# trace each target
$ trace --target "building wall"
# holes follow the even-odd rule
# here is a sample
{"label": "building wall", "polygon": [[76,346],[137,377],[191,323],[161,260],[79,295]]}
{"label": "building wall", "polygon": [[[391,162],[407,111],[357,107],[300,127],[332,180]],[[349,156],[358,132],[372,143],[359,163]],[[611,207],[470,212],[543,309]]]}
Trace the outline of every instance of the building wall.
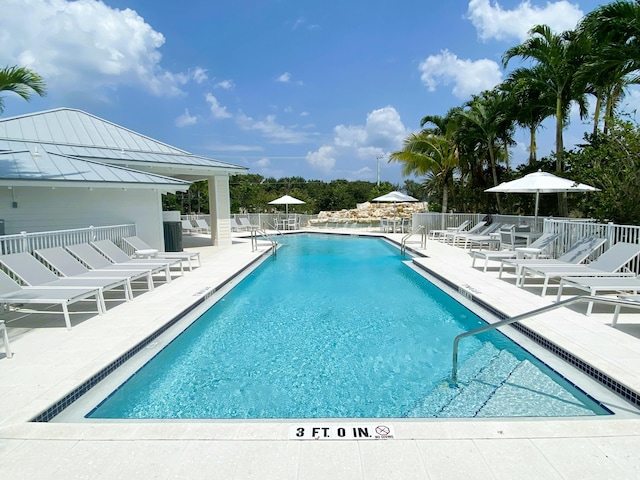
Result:
{"label": "building wall", "polygon": [[147,189],[97,188],[57,188],[15,187],[11,189],[0,187],[0,219],[4,220],[5,234],[16,234],[22,231],[35,232],[124,224],[135,224],[139,236],[155,248],[164,249],[161,195],[158,191]]}

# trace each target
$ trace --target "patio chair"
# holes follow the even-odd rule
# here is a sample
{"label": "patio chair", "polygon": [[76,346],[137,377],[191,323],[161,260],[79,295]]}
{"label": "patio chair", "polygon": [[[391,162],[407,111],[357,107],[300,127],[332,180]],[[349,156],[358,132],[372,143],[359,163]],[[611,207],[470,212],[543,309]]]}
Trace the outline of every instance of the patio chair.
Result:
{"label": "patio chair", "polygon": [[528,266],[553,265],[554,264],[563,265],[568,263],[579,264],[585,260],[605,243],[606,239],[595,237],[585,237],[575,243],[564,253],[556,259],[551,258],[539,259],[541,258],[531,259],[502,259],[498,278],[502,278],[504,267],[515,267],[516,285],[519,285],[522,269],[523,267]]}
{"label": "patio chair", "polygon": [[510,225],[504,225],[494,222],[487,226],[479,233],[472,234],[463,232],[454,236],[453,244],[457,245],[462,241],[461,246],[465,249],[474,245],[479,246],[492,244],[496,244],[496,238],[491,234],[503,227],[507,227]]}
{"label": "patio chair", "polygon": [[0,263],[16,277],[26,285],[51,288],[73,288],[82,287],[99,289],[103,302],[103,310],[106,311],[106,305],[104,302],[104,291],[123,288],[125,301],[131,300],[129,278],[122,279],[106,278],[101,279],[95,278],[71,277],[65,277],[61,278],[39,261],[32,255],[26,252],[19,253],[10,254],[0,256]]}
{"label": "patio chair", "polygon": [[197,259],[198,263],[198,266],[201,266],[200,256],[200,252],[160,252],[156,249],[154,249],[137,236],[132,236],[130,237],[124,237],[122,240],[128,245],[136,251],[148,251],[155,250],[155,252],[151,258],[168,259],[177,259],[188,262],[189,271],[193,271],[192,260]]}
{"label": "patio chair", "polygon": [[527,258],[538,258],[548,248],[552,245],[554,241],[558,238],[559,234],[544,234],[527,247],[519,246],[515,240],[515,232],[513,228],[506,231],[500,231],[501,239],[501,249],[496,251],[487,250],[473,251],[471,253],[473,259],[472,264],[473,269],[477,259],[484,259],[484,264],[483,271],[486,272],[489,260],[500,261],[508,259]]}
{"label": "patio chair", "polygon": [[194,220],[196,224],[195,226],[197,230],[201,233],[210,233],[211,231],[209,224],[203,219],[198,219]]}
{"label": "patio chair", "polygon": [[193,225],[190,220],[181,220],[182,229],[182,233],[191,235],[198,232],[197,231],[197,230]]}
{"label": "patio chair", "polygon": [[430,239],[435,240],[441,237],[446,233],[451,232],[451,233],[456,232],[458,233],[463,231],[471,222],[470,220],[466,220],[456,227],[451,227],[447,229],[441,230],[443,229],[429,231],[429,235]]}
{"label": "patio chair", "polygon": [[145,274],[147,279],[149,291],[154,289],[154,284],[152,276],[156,274],[164,274],[166,277],[166,266],[160,266],[153,267],[149,265],[125,264],[117,264],[113,263],[89,244],[85,243],[81,244],[68,245],[63,247],[90,269],[103,271],[108,270],[124,272],[130,275],[135,274]]}
{"label": "patio chair", "polygon": [[480,221],[468,230],[459,232],[455,231],[447,232],[444,233],[441,238],[444,243],[450,243],[455,244],[456,238],[460,235],[473,235],[480,234],[483,229],[487,226],[487,221]]}
{"label": "patio chair", "polygon": [[[557,301],[560,301],[564,287],[572,288],[588,292],[589,295],[600,295],[605,292],[610,293],[630,292],[635,295],[640,293],[640,276],[607,276],[605,277],[563,277],[560,281],[557,297]],[[586,314],[588,316],[592,313],[593,302],[588,302]],[[615,308],[619,311],[619,305]]]}
{"label": "patio chair", "polygon": [[246,217],[241,217],[237,220],[239,220],[241,226],[246,230],[251,230],[255,228],[257,228],[257,226],[250,223],[249,219]]}
{"label": "patio chair", "polygon": [[[618,295],[618,299],[638,303],[640,306],[640,295],[635,294],[633,295]],[[611,326],[615,328],[616,327],[619,315],[622,305],[617,304],[615,308]],[[636,277],[639,278],[640,280],[640,277]]]}
{"label": "patio chair", "polygon": [[140,280],[145,280],[150,289],[153,290],[153,281],[150,271],[127,271],[107,269],[89,269],[84,264],[68,251],[61,247],[53,247],[45,249],[39,249],[34,251],[35,256],[39,258],[64,277],[110,279],[128,279],[129,298],[133,300],[132,282]]}
{"label": "patio chair", "polygon": [[630,243],[620,242],[615,244],[603,253],[595,260],[587,265],[568,264],[562,265],[562,264],[531,266],[524,266],[522,272],[522,279],[519,286],[523,287],[527,276],[539,276],[544,278],[543,287],[541,296],[545,295],[549,282],[551,278],[574,277],[578,277],[635,276],[634,272],[624,272],[618,271],[640,254],[640,245]]}
{"label": "patio chair", "polygon": [[103,315],[103,307],[99,290],[94,288],[55,288],[33,287],[24,287],[20,285],[7,274],[0,269],[0,304],[11,305],[35,304],[46,305],[60,305],[64,316],[65,324],[68,330],[72,330],[68,308],[71,304],[94,297],[96,302],[96,307],[99,315]]}
{"label": "patio chair", "polygon": [[110,261],[115,264],[124,265],[135,265],[155,267],[164,267],[167,279],[167,283],[171,281],[171,273],[170,268],[173,266],[178,266],[181,274],[185,274],[181,259],[169,259],[139,258],[132,258],[123,250],[110,240],[100,240],[89,243]]}
{"label": "patio chair", "polygon": [[232,232],[238,232],[242,230],[243,228],[237,221],[235,217],[231,217],[230,220],[230,227]]}

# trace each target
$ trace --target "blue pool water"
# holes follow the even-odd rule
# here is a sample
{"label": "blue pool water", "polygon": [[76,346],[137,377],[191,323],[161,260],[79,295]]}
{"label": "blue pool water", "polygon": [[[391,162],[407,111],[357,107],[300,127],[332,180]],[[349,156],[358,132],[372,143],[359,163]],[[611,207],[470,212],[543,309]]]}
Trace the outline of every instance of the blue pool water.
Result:
{"label": "blue pool water", "polygon": [[398,249],[380,239],[333,236],[291,235],[279,240],[284,244],[275,258],[268,259],[89,414],[90,418],[340,418],[594,415],[608,413],[501,334],[494,332],[461,341],[460,370],[461,389],[446,386],[451,370],[452,341],[456,335],[484,324],[477,316],[402,263]]}

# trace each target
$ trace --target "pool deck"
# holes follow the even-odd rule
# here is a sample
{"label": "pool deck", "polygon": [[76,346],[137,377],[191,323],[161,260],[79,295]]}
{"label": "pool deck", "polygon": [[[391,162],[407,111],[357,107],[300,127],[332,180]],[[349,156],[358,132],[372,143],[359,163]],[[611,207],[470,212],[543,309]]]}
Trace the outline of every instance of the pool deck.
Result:
{"label": "pool deck", "polygon": [[[508,479],[640,479],[640,417],[629,409],[627,415],[587,418],[553,419],[484,419],[425,420],[389,419],[397,438],[390,440],[297,441],[288,439],[291,425],[319,426],[382,423],[378,421],[221,421],[32,423],[33,418],[205,295],[266,252],[266,245],[253,253],[248,239],[235,238],[232,247],[195,246],[201,238],[185,238],[186,248],[200,251],[203,266],[149,292],[136,292],[134,301],[127,303],[110,294],[105,316],[86,311],[72,314],[73,331],[65,330],[61,315],[31,314],[21,318],[11,311],[8,324],[14,358],[7,359],[0,349],[0,471],[6,479],[114,478],[171,479],[177,478],[236,479]],[[622,312],[617,329],[611,328],[612,306],[596,306],[590,318],[583,314],[586,305],[576,305],[526,320],[524,325],[629,387],[640,393],[640,310]],[[419,263],[510,316],[554,303],[555,287],[543,298],[538,287],[516,288],[512,274],[499,279],[495,267],[484,274],[480,268],[472,269],[469,254],[464,250],[429,240]],[[389,235],[397,242],[403,236]]]}

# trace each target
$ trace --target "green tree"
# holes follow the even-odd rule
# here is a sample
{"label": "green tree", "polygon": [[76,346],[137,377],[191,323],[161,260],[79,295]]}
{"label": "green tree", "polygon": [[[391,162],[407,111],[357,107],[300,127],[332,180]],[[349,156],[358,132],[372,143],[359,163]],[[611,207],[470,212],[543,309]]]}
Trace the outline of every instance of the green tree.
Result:
{"label": "green tree", "polygon": [[[6,67],[0,70],[0,91],[13,92],[28,101],[32,98],[34,93],[42,96],[46,96],[46,84],[40,75],[24,67],[13,66],[11,67]],[[4,110],[4,97],[0,96],[0,115]]]}
{"label": "green tree", "polygon": [[[505,68],[512,58],[519,57],[536,61],[541,70],[541,74],[547,78],[547,89],[555,94],[556,102],[555,114],[556,120],[555,152],[556,158],[556,172],[563,171],[564,157],[563,131],[567,120],[567,113],[572,102],[577,102],[580,108],[581,117],[587,114],[584,84],[582,89],[575,83],[576,73],[587,57],[588,53],[588,42],[574,31],[566,31],[559,34],[554,33],[547,25],[537,25],[531,30],[529,38],[523,43],[507,50],[503,55],[503,64]],[[567,216],[566,195],[559,194],[559,209],[562,216]]]}

